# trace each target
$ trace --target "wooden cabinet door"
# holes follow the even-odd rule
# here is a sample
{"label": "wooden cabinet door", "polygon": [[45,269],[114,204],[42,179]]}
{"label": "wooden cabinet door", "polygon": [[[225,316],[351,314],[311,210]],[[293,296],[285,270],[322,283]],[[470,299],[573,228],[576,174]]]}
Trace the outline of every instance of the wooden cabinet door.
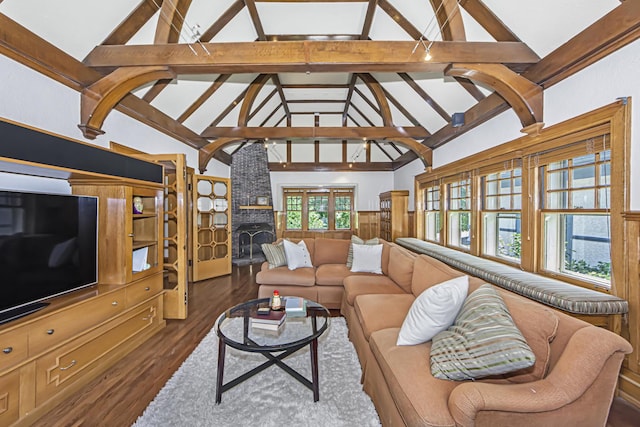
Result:
{"label": "wooden cabinet door", "polygon": [[224,178],[194,175],[193,180],[192,202],[193,242],[193,280],[198,281],[231,273],[232,248],[231,235],[231,190],[230,179]]}
{"label": "wooden cabinet door", "polygon": [[164,262],[163,266],[166,273],[164,277],[164,318],[185,319],[188,314],[188,246],[190,242],[189,229],[189,199],[186,162],[184,154],[147,155],[146,158],[164,165],[164,209],[163,256]]}

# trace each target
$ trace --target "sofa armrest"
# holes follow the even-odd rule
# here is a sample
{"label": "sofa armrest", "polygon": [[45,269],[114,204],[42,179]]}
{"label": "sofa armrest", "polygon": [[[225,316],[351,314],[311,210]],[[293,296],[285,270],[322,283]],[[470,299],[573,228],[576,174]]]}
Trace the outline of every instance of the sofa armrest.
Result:
{"label": "sofa armrest", "polygon": [[[500,384],[481,382],[469,382],[461,384],[452,391],[448,403],[450,411],[457,424],[464,426],[474,425],[479,411],[497,411],[529,413],[552,411],[572,403],[582,396],[594,383],[600,375],[613,376],[607,384],[612,390],[598,390],[604,405],[606,402],[606,412],[611,402],[619,371],[624,355],[632,351],[631,345],[621,337],[609,331],[592,326],[588,326],[576,331],[567,344],[556,365],[545,379],[533,382],[520,384]],[[607,364],[611,359],[614,369],[607,370]],[[594,407],[585,407],[585,411],[594,411]]]}

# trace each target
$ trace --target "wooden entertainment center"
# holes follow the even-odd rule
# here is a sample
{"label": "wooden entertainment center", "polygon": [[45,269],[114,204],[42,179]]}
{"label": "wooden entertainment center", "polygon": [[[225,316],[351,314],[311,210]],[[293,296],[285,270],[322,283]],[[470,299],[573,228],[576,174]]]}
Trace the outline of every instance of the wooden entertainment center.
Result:
{"label": "wooden entertainment center", "polygon": [[[164,316],[162,239],[164,186],[162,182],[153,182],[25,161],[4,157],[0,152],[0,163],[6,171],[49,177],[66,175],[74,194],[95,196],[99,198],[98,284],[48,300],[49,305],[44,309],[0,326],[0,426],[17,426],[28,425],[104,371],[165,326]],[[137,255],[146,253],[146,261],[136,268],[133,264],[133,253],[138,250]],[[142,204],[142,213],[134,213],[134,198]],[[114,155],[110,151],[94,147],[98,151]],[[84,151],[88,145],[79,143]]]}

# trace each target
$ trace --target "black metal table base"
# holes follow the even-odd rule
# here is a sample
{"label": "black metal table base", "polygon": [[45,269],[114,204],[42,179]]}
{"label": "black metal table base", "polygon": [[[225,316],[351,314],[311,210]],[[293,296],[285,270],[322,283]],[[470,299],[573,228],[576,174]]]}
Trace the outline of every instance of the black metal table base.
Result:
{"label": "black metal table base", "polygon": [[309,344],[310,348],[312,379],[311,381],[283,362],[282,360],[306,346],[306,343],[280,352],[262,351],[257,352],[264,355],[268,360],[262,364],[241,375],[225,384],[223,383],[224,363],[226,349],[226,345],[223,339],[219,337],[219,347],[217,369],[216,400],[216,404],[221,403],[222,394],[232,388],[275,364],[313,392],[314,402],[319,401],[318,363],[317,352],[318,343],[317,338],[312,340]]}

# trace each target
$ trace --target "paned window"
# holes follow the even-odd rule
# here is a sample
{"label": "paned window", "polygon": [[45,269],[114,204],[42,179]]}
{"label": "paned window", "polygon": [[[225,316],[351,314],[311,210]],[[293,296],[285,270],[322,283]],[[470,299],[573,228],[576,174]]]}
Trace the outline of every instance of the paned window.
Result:
{"label": "paned window", "polygon": [[329,230],[329,223],[328,219],[329,215],[329,195],[309,195],[307,199],[308,211],[308,230]]}
{"label": "paned window", "polygon": [[286,228],[290,230],[302,230],[302,195],[292,194],[288,194],[285,196],[286,212]]}
{"label": "paned window", "polygon": [[335,230],[347,230],[351,229],[352,203],[352,197],[349,193],[349,195],[335,195]]}
{"label": "paned window", "polygon": [[431,241],[439,243],[441,242],[441,224],[440,185],[437,183],[433,183],[433,185],[429,186],[424,190],[425,210],[425,239]]}
{"label": "paned window", "polygon": [[502,258],[508,261],[519,262],[521,255],[521,217],[522,169],[519,164],[508,163],[502,167],[502,171],[491,172],[495,167],[487,168],[481,176],[482,192],[482,254],[488,256]]}
{"label": "paned window", "polygon": [[542,180],[541,197],[543,232],[543,268],[548,271],[569,276],[605,287],[610,287],[611,269],[610,191],[611,181],[611,151],[605,142],[599,151],[593,151],[592,143],[582,143],[579,149],[567,150],[568,153],[551,153],[541,160],[540,173]]}
{"label": "paned window", "polygon": [[284,192],[286,223],[286,230],[320,231],[329,230],[353,230],[354,216],[353,189],[349,188],[284,188]]}
{"label": "paned window", "polygon": [[448,223],[447,244],[451,246],[470,250],[471,228],[471,178],[459,180],[451,182],[447,184],[448,200],[448,214],[447,219]]}

